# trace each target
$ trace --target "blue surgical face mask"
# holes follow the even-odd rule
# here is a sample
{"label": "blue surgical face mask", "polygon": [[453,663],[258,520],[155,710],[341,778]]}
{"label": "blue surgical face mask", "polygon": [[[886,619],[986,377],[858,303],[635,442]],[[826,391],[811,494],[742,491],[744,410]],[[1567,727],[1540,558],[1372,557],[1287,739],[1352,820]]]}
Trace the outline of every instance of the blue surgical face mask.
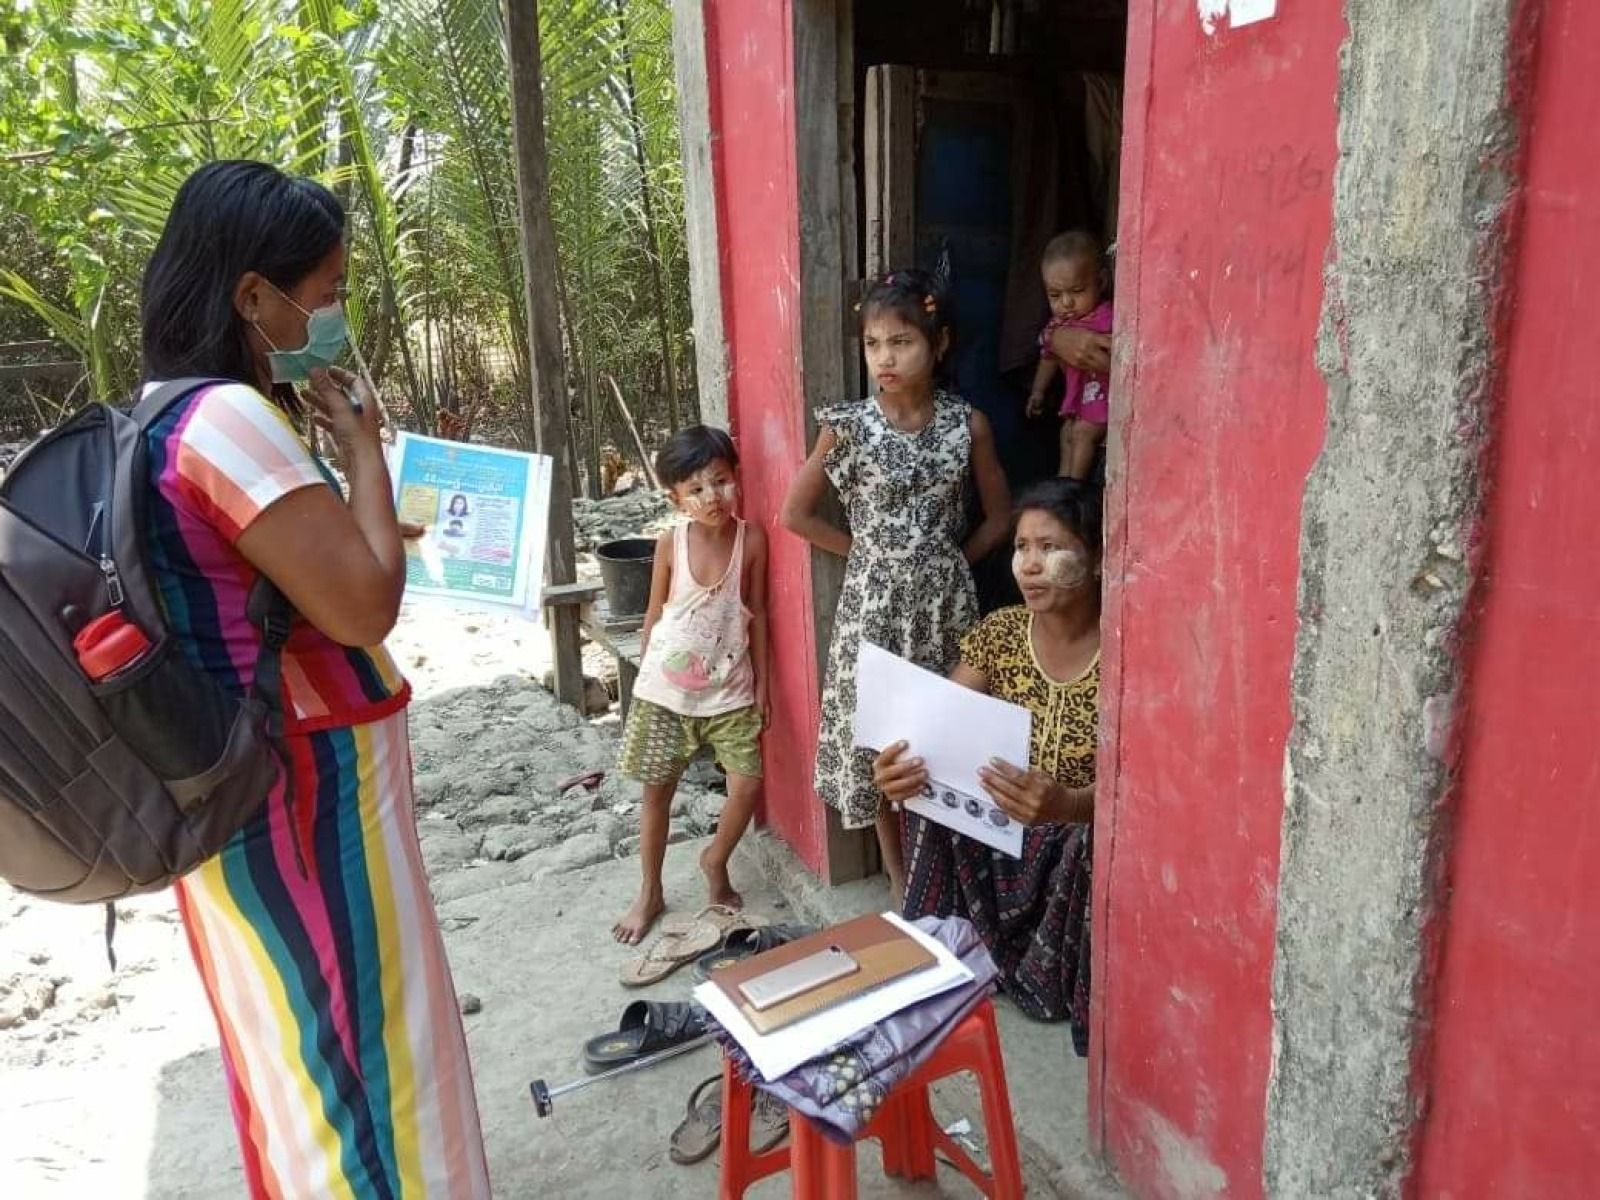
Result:
{"label": "blue surgical face mask", "polygon": [[307,381],[311,370],[330,366],[337,362],[348,341],[348,330],[342,304],[336,302],[309,312],[280,290],[274,287],[285,300],[307,316],[306,344],[297,350],[278,350],[257,323],[252,323],[271,349],[267,356],[273,383],[294,383]]}

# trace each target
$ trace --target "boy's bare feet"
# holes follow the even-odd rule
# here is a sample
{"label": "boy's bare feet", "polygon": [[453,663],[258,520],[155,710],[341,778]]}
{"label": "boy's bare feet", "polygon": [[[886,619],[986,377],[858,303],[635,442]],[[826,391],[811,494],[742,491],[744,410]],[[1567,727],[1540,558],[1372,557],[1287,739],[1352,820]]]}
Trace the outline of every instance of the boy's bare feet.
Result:
{"label": "boy's bare feet", "polygon": [[618,942],[628,945],[637,945],[643,940],[665,909],[664,897],[658,893],[653,895],[641,894],[627,912],[613,926],[613,935]]}
{"label": "boy's bare feet", "polygon": [[733,888],[726,864],[715,864],[709,856],[710,847],[700,855],[700,866],[708,882],[709,903],[723,905],[735,911],[743,908],[743,899],[741,894]]}

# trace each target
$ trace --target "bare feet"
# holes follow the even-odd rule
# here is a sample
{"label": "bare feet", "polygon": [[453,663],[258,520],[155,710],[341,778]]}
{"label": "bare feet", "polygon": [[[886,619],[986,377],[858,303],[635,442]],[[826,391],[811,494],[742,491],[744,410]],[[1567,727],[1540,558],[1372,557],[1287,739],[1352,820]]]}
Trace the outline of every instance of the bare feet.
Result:
{"label": "bare feet", "polygon": [[637,945],[643,940],[665,909],[664,897],[658,893],[653,895],[641,894],[632,906],[613,926],[613,936],[618,942],[628,945]]}
{"label": "bare feet", "polygon": [[744,902],[741,894],[733,888],[726,864],[716,864],[709,858],[709,848],[700,855],[700,866],[708,882],[709,903],[723,905],[734,910],[741,910]]}

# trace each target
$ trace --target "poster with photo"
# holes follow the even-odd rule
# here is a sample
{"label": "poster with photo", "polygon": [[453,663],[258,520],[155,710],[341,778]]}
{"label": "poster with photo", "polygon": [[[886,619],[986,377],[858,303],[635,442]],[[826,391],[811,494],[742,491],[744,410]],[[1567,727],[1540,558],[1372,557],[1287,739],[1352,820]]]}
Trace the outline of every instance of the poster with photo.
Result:
{"label": "poster with photo", "polygon": [[471,607],[513,608],[536,616],[539,610],[550,499],[551,460],[546,456],[402,433],[396,439],[391,462],[399,520],[427,527],[424,536],[407,542],[407,598],[432,597]]}

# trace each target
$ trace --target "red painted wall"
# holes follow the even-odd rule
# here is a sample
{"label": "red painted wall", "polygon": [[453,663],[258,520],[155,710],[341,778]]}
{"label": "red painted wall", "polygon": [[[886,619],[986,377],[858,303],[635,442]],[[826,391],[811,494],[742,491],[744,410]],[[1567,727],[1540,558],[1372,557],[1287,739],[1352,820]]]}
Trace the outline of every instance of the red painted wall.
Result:
{"label": "red painted wall", "polygon": [[729,419],[741,456],[745,517],[766,527],[770,539],[769,604],[774,670],[772,727],[764,740],[766,786],[763,817],[819,876],[826,871],[826,825],[811,784],[820,685],[816,668],[809,546],[778,528],[777,518],[788,483],[807,455],[801,375],[799,243],[791,12],[788,0],[704,0],[712,129],[716,131],[713,162],[718,210],[721,282],[730,362]]}
{"label": "red painted wall", "polygon": [[1463,774],[1458,799],[1429,1090],[1431,1107],[1413,1191],[1419,1196],[1505,1199],[1592,1196],[1600,1185],[1600,891],[1600,740],[1595,733],[1600,704],[1600,468],[1600,388],[1596,382],[1591,298],[1600,251],[1600,164],[1595,155],[1593,116],[1600,108],[1600,9],[1589,0],[1555,0],[1545,6],[1531,112],[1523,225],[1489,517],[1485,603],[1470,660]]}
{"label": "red painted wall", "polygon": [[1345,32],[1341,4],[1285,2],[1274,21],[1206,36],[1193,3],[1131,3],[1119,276],[1119,380],[1110,514],[1101,783],[1096,823],[1093,1134],[1133,1192],[1144,1197],[1259,1196],[1265,1095],[1270,1059],[1270,987],[1302,491],[1323,434],[1326,390],[1313,360],[1329,231],[1336,128],[1337,53]]}

